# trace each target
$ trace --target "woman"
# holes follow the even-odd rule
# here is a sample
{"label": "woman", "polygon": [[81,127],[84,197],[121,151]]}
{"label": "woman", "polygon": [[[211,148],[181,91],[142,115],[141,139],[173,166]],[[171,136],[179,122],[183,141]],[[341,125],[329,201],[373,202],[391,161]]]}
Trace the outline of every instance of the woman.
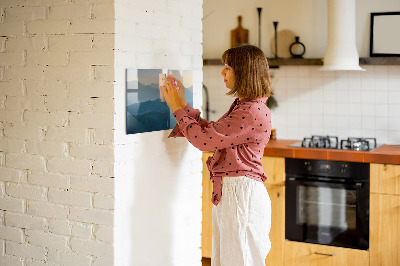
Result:
{"label": "woman", "polygon": [[[213,193],[212,197],[213,207],[213,238],[212,265],[232,266],[237,265],[265,265],[265,259],[270,249],[269,235],[271,219],[271,203],[266,189],[263,183],[266,179],[261,162],[264,149],[269,140],[271,127],[270,111],[266,105],[266,100],[272,93],[268,64],[265,56],[259,48],[251,45],[244,45],[226,50],[222,56],[222,61],[225,65],[221,72],[225,85],[229,90],[228,95],[232,95],[237,97],[226,114],[215,122],[208,122],[200,117],[200,111],[194,109],[184,101],[184,88],[180,82],[172,77],[168,77],[168,81],[162,89],[167,103],[178,123],[169,137],[184,136],[197,148],[203,151],[214,151],[214,155],[208,159],[207,164],[213,184]],[[179,90],[173,85],[178,85]]]}

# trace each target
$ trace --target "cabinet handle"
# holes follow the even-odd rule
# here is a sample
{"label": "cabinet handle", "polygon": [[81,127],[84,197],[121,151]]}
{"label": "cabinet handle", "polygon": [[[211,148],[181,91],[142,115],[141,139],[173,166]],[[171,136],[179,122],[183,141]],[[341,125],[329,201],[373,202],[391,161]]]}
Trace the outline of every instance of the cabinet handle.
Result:
{"label": "cabinet handle", "polygon": [[314,252],[314,254],[318,255],[331,256],[335,256],[335,254],[330,254],[324,253]]}

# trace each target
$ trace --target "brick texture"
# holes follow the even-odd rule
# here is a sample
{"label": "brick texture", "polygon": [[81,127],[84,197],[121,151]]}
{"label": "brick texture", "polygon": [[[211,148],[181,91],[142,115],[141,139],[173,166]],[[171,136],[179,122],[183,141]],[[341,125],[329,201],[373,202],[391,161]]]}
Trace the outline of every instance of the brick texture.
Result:
{"label": "brick texture", "polygon": [[[98,241],[93,234],[93,228],[103,224],[111,228],[113,223],[113,162],[113,135],[114,17],[114,0],[85,0],[81,1],[59,0],[2,0],[0,6],[0,192],[0,265],[94,265],[94,261],[113,261],[112,238],[100,237]],[[98,71],[96,80],[94,69],[100,65],[105,71]],[[77,184],[77,175],[83,180],[83,184]],[[90,251],[96,247],[101,247],[101,252]],[[94,193],[99,193],[106,198],[94,197]],[[72,237],[81,241],[71,242]],[[90,248],[79,248],[87,244]],[[110,199],[111,204],[103,201]]]}
{"label": "brick texture", "polygon": [[32,230],[26,230],[26,242],[34,246],[43,247],[51,249],[60,250],[65,250],[68,248],[67,245],[68,238],[66,236],[62,236],[54,234]]}
{"label": "brick texture", "polygon": [[15,213],[11,212],[7,212],[5,216],[5,222],[6,226],[7,226],[24,229],[42,230],[46,230],[48,227],[48,223],[46,219],[41,217]]}
{"label": "brick texture", "polygon": [[27,244],[22,244],[10,241],[6,241],[6,247],[5,252],[7,255],[11,255],[19,257],[30,258],[38,260],[45,260],[46,256],[46,249],[42,247],[39,247]]}

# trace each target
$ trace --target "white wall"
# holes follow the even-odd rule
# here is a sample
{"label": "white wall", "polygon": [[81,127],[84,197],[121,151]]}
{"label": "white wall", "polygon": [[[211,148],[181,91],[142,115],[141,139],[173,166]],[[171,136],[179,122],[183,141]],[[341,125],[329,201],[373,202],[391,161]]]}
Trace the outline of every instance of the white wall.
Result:
{"label": "white wall", "polygon": [[0,265],[113,265],[113,227],[114,191],[113,166],[114,157],[113,142],[113,76],[114,10],[113,1],[97,0],[68,1],[1,0],[0,5],[0,111]]}
{"label": "white wall", "polygon": [[[400,144],[400,103],[399,99],[400,79],[400,66],[388,66],[368,65],[365,72],[340,71],[336,72],[321,72],[318,66],[282,66],[271,71],[273,75],[273,87],[279,107],[272,112],[272,126],[277,129],[277,137],[283,139],[301,139],[315,134],[330,135],[336,135],[340,138],[355,137],[376,137],[378,142],[388,144]],[[284,25],[281,29],[293,29],[303,39],[307,49],[306,57],[323,57],[326,44],[326,17],[321,15],[326,11],[326,1],[279,1],[247,2],[237,1],[231,2],[231,13],[223,1],[205,1],[204,3],[204,58],[220,58],[221,53],[229,46],[229,30],[236,27],[236,19],[237,15],[243,15],[244,27],[250,29],[250,42],[257,45],[258,19],[256,7],[262,6],[268,15],[262,18],[263,23],[268,23],[264,29],[276,19]],[[394,11],[400,10],[400,2],[390,0],[380,1],[357,1],[357,44],[360,56],[369,57],[369,12]],[[210,120],[216,120],[223,114],[232,102],[232,98],[225,96],[226,90],[220,75],[221,66],[204,66],[204,83],[210,91],[210,109],[217,112],[210,115]],[[272,54],[266,40],[273,37],[273,27],[270,25],[270,31],[262,34],[263,38],[262,47],[267,56]],[[252,23],[245,24],[246,18],[250,19],[253,15]]]}
{"label": "white wall", "polygon": [[201,152],[189,145],[186,139],[167,139],[170,130],[129,135],[125,135],[125,68],[150,68],[193,69],[195,107],[201,107],[202,69],[202,0],[160,0],[154,1],[140,0],[136,1],[124,0],[116,0],[115,16],[116,20],[115,59],[115,153],[116,199],[115,222],[115,265],[201,265],[201,193],[202,171]]}

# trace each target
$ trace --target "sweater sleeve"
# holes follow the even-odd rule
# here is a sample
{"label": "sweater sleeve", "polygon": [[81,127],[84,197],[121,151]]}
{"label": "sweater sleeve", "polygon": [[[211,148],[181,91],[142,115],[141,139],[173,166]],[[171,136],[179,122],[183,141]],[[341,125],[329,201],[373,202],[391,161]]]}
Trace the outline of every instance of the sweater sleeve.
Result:
{"label": "sweater sleeve", "polygon": [[261,125],[257,125],[257,121],[249,109],[235,109],[228,115],[222,118],[217,122],[210,123],[206,126],[202,126],[198,121],[190,117],[184,110],[180,109],[174,112],[174,115],[179,124],[180,131],[189,141],[194,146],[202,151],[208,151],[232,147],[252,141],[250,137],[251,133],[255,128],[257,126],[263,126]]}
{"label": "sweater sleeve", "polygon": [[[188,104],[187,104],[184,110],[184,111],[186,114],[187,115],[195,120],[203,127],[207,126],[209,123],[208,121],[200,117],[200,111],[197,109],[195,109]],[[168,137],[185,137],[180,130],[179,125],[180,124],[177,124],[172,131]]]}

